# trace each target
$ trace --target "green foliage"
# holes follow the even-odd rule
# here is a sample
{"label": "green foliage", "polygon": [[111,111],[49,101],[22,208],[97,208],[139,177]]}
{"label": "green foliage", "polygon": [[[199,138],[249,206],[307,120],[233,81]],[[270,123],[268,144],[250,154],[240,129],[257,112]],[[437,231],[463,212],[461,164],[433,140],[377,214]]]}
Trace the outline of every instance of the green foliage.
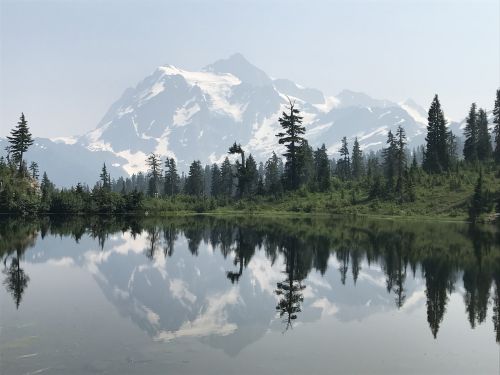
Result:
{"label": "green foliage", "polygon": [[9,143],[9,145],[7,148],[8,155],[13,162],[18,164],[18,172],[21,173],[23,172],[23,156],[27,151],[29,147],[34,143],[33,139],[28,127],[27,122],[25,118],[24,113],[22,113],[16,127],[11,130],[10,136],[6,136]]}
{"label": "green foliage", "polygon": [[445,116],[438,98],[437,93],[434,98],[428,113],[428,121],[426,141],[427,142],[426,149],[424,156],[423,167],[426,172],[431,173],[440,173],[449,169],[449,158],[447,132]]}
{"label": "green foliage", "polygon": [[276,135],[279,139],[278,143],[285,145],[286,151],[284,155],[286,159],[284,177],[285,186],[287,189],[294,190],[298,189],[300,185],[300,169],[299,148],[305,140],[302,136],[305,134],[305,128],[302,124],[303,117],[300,115],[300,111],[295,106],[295,102],[289,101],[289,113],[283,112],[281,117],[279,118],[279,122],[284,131],[279,133]]}

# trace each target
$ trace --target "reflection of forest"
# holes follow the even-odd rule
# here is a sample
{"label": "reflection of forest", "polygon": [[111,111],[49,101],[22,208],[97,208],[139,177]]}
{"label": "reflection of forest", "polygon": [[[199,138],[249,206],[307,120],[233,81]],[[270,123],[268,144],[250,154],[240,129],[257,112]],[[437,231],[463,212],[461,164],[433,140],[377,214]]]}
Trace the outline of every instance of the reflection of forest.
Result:
{"label": "reflection of forest", "polygon": [[22,268],[23,253],[35,244],[37,238],[52,235],[73,237],[77,243],[85,234],[96,239],[102,249],[109,235],[120,232],[127,232],[133,236],[143,234],[147,236],[148,247],[144,250],[145,256],[152,259],[160,253],[167,257],[172,256],[176,242],[181,234],[186,238],[191,253],[196,256],[201,242],[209,243],[225,257],[231,256],[234,261],[234,269],[226,270],[226,277],[232,283],[238,283],[256,250],[262,249],[273,264],[280,255],[284,259],[283,280],[277,283],[275,292],[279,298],[276,310],[283,319],[287,329],[299,316],[303,299],[304,281],[313,269],[325,274],[331,255],[338,262],[341,282],[344,283],[350,271],[355,284],[363,261],[379,264],[384,272],[387,292],[393,294],[395,304],[399,309],[406,303],[405,283],[409,275],[420,273],[425,280],[427,304],[427,318],[432,334],[436,338],[445,313],[448,299],[458,279],[462,277],[465,292],[464,299],[465,309],[472,328],[485,321],[489,304],[493,303],[493,320],[497,342],[500,338],[500,234],[494,227],[470,227],[461,224],[441,223],[396,222],[387,220],[371,220],[364,218],[310,218],[306,219],[290,218],[283,219],[238,217],[224,218],[207,217],[141,218],[131,216],[113,217],[68,217],[54,216],[35,220],[5,219],[0,222],[0,255],[3,264],[4,284],[18,308],[29,282],[29,277]]}

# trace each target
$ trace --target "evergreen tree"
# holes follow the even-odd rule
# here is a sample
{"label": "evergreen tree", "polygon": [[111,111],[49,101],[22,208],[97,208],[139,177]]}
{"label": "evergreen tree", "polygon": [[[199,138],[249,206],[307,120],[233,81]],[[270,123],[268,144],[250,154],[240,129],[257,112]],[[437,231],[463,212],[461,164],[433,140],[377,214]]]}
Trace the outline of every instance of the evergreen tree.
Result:
{"label": "evergreen tree", "polygon": [[273,194],[276,196],[282,193],[283,188],[281,182],[280,164],[281,160],[273,151],[272,155],[267,161],[265,165],[265,191],[269,194]]}
{"label": "evergreen tree", "polygon": [[29,169],[30,170],[31,178],[35,180],[38,180],[39,176],[39,168],[37,163],[35,162],[31,162]]}
{"label": "evergreen tree", "polygon": [[211,168],[211,195],[215,197],[217,197],[221,195],[223,191],[222,186],[222,180],[221,171],[217,164],[215,163],[214,163]]}
{"label": "evergreen tree", "polygon": [[200,161],[193,161],[191,165],[190,165],[188,177],[187,176],[185,187],[185,192],[189,195],[201,196],[204,191],[204,173],[203,168]]}
{"label": "evergreen tree", "polygon": [[489,160],[492,156],[492,152],[491,139],[488,128],[488,123],[487,114],[484,109],[479,109],[477,123],[477,156],[478,160],[483,161]]}
{"label": "evergreen tree", "polygon": [[206,165],[204,171],[204,195],[207,196],[211,196],[211,180],[212,176],[211,173],[211,169],[209,165]]}
{"label": "evergreen tree", "polygon": [[485,211],[486,207],[485,200],[485,194],[483,190],[483,180],[482,171],[480,170],[478,179],[475,186],[474,191],[469,208],[469,218],[472,223],[475,223],[479,217],[481,213]]}
{"label": "evergreen tree", "polygon": [[322,192],[327,191],[330,187],[330,170],[329,161],[325,144],[323,143],[321,147],[316,150],[314,154],[315,176],[316,183],[318,190]]}
{"label": "evergreen tree", "polygon": [[251,154],[247,157],[245,169],[246,176],[246,193],[252,195],[256,193],[259,179],[259,176],[256,162]]}
{"label": "evergreen tree", "polygon": [[497,89],[495,102],[493,111],[494,135],[495,146],[494,155],[495,160],[497,164],[500,164],[500,89]]}
{"label": "evergreen tree", "polygon": [[400,202],[404,201],[403,200],[404,180],[404,174],[406,167],[406,154],[405,150],[406,146],[406,137],[404,129],[399,125],[396,132],[396,146],[395,155],[396,159],[397,179],[396,189],[399,194]]}
{"label": "evergreen tree", "polygon": [[470,162],[474,162],[478,160],[478,149],[477,151],[478,143],[478,120],[477,115],[476,104],[472,103],[469,114],[466,120],[466,125],[464,129],[464,134],[465,140],[464,144],[463,153],[465,161]]}
{"label": "evergreen tree", "polygon": [[50,200],[50,197],[54,190],[54,186],[52,182],[49,179],[46,172],[44,172],[42,177],[41,186],[40,184],[41,194],[41,200],[44,207],[45,209],[49,208],[47,206]]}
{"label": "evergreen tree", "polygon": [[437,93],[434,98],[428,113],[428,120],[426,142],[427,142],[424,156],[423,167],[426,172],[431,173],[439,173],[448,170],[449,166],[447,143],[447,132],[445,116],[438,98]]}
{"label": "evergreen tree", "polygon": [[108,172],[107,171],[106,165],[104,162],[102,167],[100,177],[101,187],[105,190],[111,191],[111,185],[110,176]]}
{"label": "evergreen tree", "polygon": [[226,157],[223,162],[221,166],[221,188],[220,192],[222,196],[223,195],[227,197],[231,197],[232,196],[233,186],[233,175],[232,166],[228,158]]}
{"label": "evergreen tree", "polygon": [[295,108],[295,103],[289,99],[289,113],[283,112],[279,120],[284,132],[281,132],[276,135],[279,139],[279,144],[284,144],[286,149],[284,156],[286,157],[285,170],[285,187],[292,190],[298,189],[300,182],[298,149],[305,139],[301,136],[305,134],[305,127],[301,125],[303,117],[300,115],[300,111]]}
{"label": "evergreen tree", "polygon": [[394,187],[394,181],[397,175],[397,165],[398,145],[397,141],[392,132],[393,131],[388,131],[388,137],[386,142],[388,146],[382,150],[383,162],[384,171],[385,177],[387,181],[387,192],[392,192]]}
{"label": "evergreen tree", "polygon": [[148,175],[149,179],[148,188],[148,195],[155,197],[159,195],[160,180],[162,175],[161,162],[160,156],[153,153],[151,153],[146,160],[146,163],[148,167]]}
{"label": "evergreen tree", "polygon": [[247,189],[247,182],[248,178],[246,168],[245,154],[240,144],[236,144],[236,141],[229,149],[229,154],[239,154],[241,157],[241,163],[237,160],[235,164],[236,168],[237,189],[238,197],[242,198]]}
{"label": "evergreen tree", "polygon": [[342,139],[342,144],[339,150],[340,156],[339,160],[337,162],[337,174],[342,180],[346,180],[350,178],[350,174],[351,168],[350,164],[349,151],[348,147],[347,138],[344,136]]}
{"label": "evergreen tree", "polygon": [[25,118],[24,113],[21,113],[20,119],[15,128],[11,130],[10,136],[7,136],[7,138],[9,145],[7,149],[9,156],[13,162],[18,164],[18,170],[21,174],[23,171],[23,156],[34,142]]}
{"label": "evergreen tree", "polygon": [[314,175],[315,171],[314,166],[314,154],[312,148],[305,139],[297,149],[299,176],[299,186],[304,185],[311,185],[314,180]]}
{"label": "evergreen tree", "polygon": [[364,165],[363,154],[360,147],[357,137],[356,137],[354,141],[354,143],[352,153],[352,177],[355,179],[360,179],[364,174]]}
{"label": "evergreen tree", "polygon": [[455,166],[458,161],[458,149],[457,138],[451,130],[450,129],[447,133],[447,141],[448,157],[450,165],[451,166]]}
{"label": "evergreen tree", "polygon": [[179,175],[177,171],[176,163],[174,158],[167,158],[165,162],[164,185],[164,194],[167,196],[172,196],[177,195],[180,191],[180,179]]}

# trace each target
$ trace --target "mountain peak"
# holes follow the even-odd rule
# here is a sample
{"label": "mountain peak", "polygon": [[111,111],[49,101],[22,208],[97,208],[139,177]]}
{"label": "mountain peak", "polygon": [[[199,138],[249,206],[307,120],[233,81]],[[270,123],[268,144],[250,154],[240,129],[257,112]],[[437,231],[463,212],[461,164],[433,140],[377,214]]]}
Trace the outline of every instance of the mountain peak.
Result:
{"label": "mountain peak", "polygon": [[203,70],[216,73],[229,73],[235,76],[245,83],[255,86],[263,86],[272,84],[272,80],[268,77],[266,73],[252,64],[240,53],[236,53],[225,59],[218,60],[212,64],[206,66]]}

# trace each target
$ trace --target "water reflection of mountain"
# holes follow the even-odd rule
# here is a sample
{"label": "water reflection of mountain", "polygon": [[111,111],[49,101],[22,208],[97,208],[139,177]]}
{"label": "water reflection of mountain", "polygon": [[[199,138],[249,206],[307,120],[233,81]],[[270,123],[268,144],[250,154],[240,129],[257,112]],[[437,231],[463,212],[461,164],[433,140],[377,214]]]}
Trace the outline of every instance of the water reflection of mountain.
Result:
{"label": "water reflection of mountain", "polygon": [[[259,338],[268,330],[287,330],[297,321],[304,322],[314,321],[323,316],[334,315],[340,320],[363,319],[371,314],[392,309],[409,309],[426,304],[428,323],[432,334],[437,338],[450,293],[463,284],[465,309],[472,327],[485,321],[488,303],[494,303],[493,320],[498,340],[499,313],[498,282],[500,272],[498,234],[493,228],[469,228],[461,224],[427,223],[401,223],[360,219],[221,219],[203,217],[153,219],[89,217],[57,218],[35,221],[4,220],[0,224],[0,251],[4,265],[4,283],[18,306],[29,280],[22,268],[22,262],[71,264],[88,269],[92,273],[107,299],[115,306],[122,316],[128,317],[153,339],[167,341],[193,336],[232,355]],[[493,296],[489,291],[494,284]]]}

